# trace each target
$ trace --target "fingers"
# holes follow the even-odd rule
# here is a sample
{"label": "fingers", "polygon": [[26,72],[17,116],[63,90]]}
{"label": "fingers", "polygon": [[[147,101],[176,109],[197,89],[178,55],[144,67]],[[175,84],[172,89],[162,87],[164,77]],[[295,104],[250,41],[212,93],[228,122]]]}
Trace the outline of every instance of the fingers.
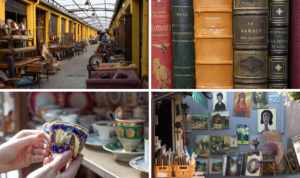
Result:
{"label": "fingers", "polygon": [[55,169],[55,171],[58,171],[61,167],[65,166],[70,159],[71,159],[72,155],[72,151],[67,151],[65,152],[54,159],[49,165]]}
{"label": "fingers", "polygon": [[37,135],[44,132],[41,131],[39,130],[23,130],[19,132],[12,138],[17,138],[15,139],[20,138],[26,137],[32,135]]}
{"label": "fingers", "polygon": [[35,148],[33,152],[34,155],[43,155],[44,157],[48,157],[50,153],[47,151],[43,149],[39,148]]}
{"label": "fingers", "polygon": [[44,160],[44,156],[42,155],[32,155],[30,158],[31,165],[33,163],[43,162]]}
{"label": "fingers", "polygon": [[15,139],[13,143],[12,144],[12,145],[14,148],[25,149],[23,148],[30,145],[34,145],[37,144],[37,143],[42,141],[44,137],[44,134],[42,133],[40,133],[36,135],[32,135],[21,138]]}
{"label": "fingers", "polygon": [[50,162],[48,157],[47,157],[44,159],[43,166],[47,166],[45,165],[49,164],[49,162]]}
{"label": "fingers", "polygon": [[67,177],[70,178],[74,178],[77,173],[78,170],[80,166],[83,159],[83,155],[82,154],[80,155],[71,163],[70,164],[66,170],[66,171],[61,174],[57,175],[57,178],[63,178]]}

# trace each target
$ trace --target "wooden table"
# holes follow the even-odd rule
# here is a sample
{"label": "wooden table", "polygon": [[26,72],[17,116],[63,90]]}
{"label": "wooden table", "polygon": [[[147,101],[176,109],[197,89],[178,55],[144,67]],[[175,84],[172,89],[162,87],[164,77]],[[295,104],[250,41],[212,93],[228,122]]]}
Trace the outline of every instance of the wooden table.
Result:
{"label": "wooden table", "polygon": [[84,154],[84,158],[81,164],[98,174],[99,176],[107,178],[112,178],[116,177],[125,178],[148,178],[149,176],[147,173],[137,170],[133,168],[129,165],[129,162],[125,162],[121,161],[115,159],[113,154],[104,150],[100,149],[97,149],[87,145],[85,145],[82,151],[83,156]]}
{"label": "wooden table", "polygon": [[69,55],[69,59],[70,61],[71,52],[70,52],[72,49],[73,47],[75,50],[75,46],[61,46],[61,49],[64,50],[68,51]]}
{"label": "wooden table", "polygon": [[[41,58],[25,58],[27,59],[23,58],[15,58],[14,62],[14,66],[17,70],[18,68],[18,78],[22,79],[20,78],[22,78],[21,68],[26,66],[31,63],[39,61],[41,61]],[[7,69],[8,67],[7,62],[1,61],[0,62],[0,68],[4,68]]]}

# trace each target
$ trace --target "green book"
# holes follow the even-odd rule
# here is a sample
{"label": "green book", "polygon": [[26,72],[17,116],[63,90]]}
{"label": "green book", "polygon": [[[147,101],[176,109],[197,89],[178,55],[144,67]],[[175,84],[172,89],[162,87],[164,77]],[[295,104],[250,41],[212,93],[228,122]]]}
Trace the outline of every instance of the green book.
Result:
{"label": "green book", "polygon": [[189,89],[187,88],[195,89],[195,56],[194,33],[194,19],[193,4],[193,0],[172,0],[171,3],[172,30],[172,51],[173,73],[173,89]]}

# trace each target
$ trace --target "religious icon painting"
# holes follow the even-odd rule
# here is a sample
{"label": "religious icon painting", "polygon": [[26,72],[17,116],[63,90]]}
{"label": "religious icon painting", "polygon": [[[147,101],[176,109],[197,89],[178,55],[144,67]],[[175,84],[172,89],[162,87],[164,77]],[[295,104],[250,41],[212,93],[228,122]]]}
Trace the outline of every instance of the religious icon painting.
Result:
{"label": "religious icon painting", "polygon": [[191,126],[194,131],[194,129],[201,130],[207,130],[208,128],[208,113],[206,112],[200,112],[198,113],[190,113],[191,115]]}
{"label": "religious icon painting", "polygon": [[251,99],[252,93],[250,92],[234,92],[234,97],[233,112],[233,116],[240,117],[250,117],[251,113]]}
{"label": "religious icon painting", "polygon": [[240,176],[242,172],[243,158],[243,156],[241,155],[227,155],[226,168],[225,172],[225,176]]}
{"label": "religious icon painting", "polygon": [[257,91],[259,92],[253,92],[252,95],[252,108],[255,109],[265,109],[269,108],[269,97],[268,92],[263,92]]}
{"label": "religious icon painting", "polygon": [[258,133],[261,133],[265,131],[277,130],[277,114],[276,109],[259,109],[258,111],[257,109],[258,117]]}
{"label": "religious icon painting", "polygon": [[227,92],[213,92],[213,111],[223,111],[227,110]]}
{"label": "religious icon painting", "polygon": [[196,158],[196,163],[195,172],[203,172],[203,174],[208,174],[209,160],[209,158],[198,158],[197,160]]}
{"label": "religious icon painting", "polygon": [[211,130],[229,129],[230,129],[230,115],[229,111],[218,111],[216,112],[212,112],[211,115],[211,121],[210,126],[211,124]]}
{"label": "religious icon painting", "polygon": [[249,156],[247,157],[246,172],[246,176],[259,176],[260,172],[260,168],[259,161],[261,161],[261,156]]}
{"label": "religious icon painting", "polygon": [[295,173],[297,170],[297,165],[295,155],[293,154],[293,150],[291,149],[289,150],[285,153],[285,156],[291,171],[291,173]]}
{"label": "religious icon painting", "polygon": [[195,146],[195,152],[197,155],[197,157],[209,157],[210,155],[210,140],[209,135],[196,135]]}
{"label": "religious icon painting", "polygon": [[214,155],[223,155],[225,154],[224,143],[224,136],[211,136],[211,154]]}
{"label": "religious icon painting", "polygon": [[238,140],[238,144],[247,145],[249,144],[249,125],[237,125],[237,132]]}

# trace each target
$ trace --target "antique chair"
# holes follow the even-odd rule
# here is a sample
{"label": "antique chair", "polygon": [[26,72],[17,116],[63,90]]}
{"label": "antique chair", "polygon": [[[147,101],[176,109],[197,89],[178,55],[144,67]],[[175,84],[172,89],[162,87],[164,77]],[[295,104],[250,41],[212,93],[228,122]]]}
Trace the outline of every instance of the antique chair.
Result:
{"label": "antique chair", "polygon": [[14,89],[14,88],[10,86],[10,81],[19,81],[19,78],[15,78],[9,79],[4,72],[0,70],[0,79],[1,79],[3,83],[0,84],[0,88],[3,89]]}
{"label": "antique chair", "polygon": [[81,51],[82,55],[83,55],[83,48],[80,48],[79,45],[78,41],[75,41],[75,53],[76,51],[79,56]]}
{"label": "antique chair", "polygon": [[11,80],[11,86],[15,87],[16,88],[33,88],[34,86],[34,82],[28,79],[24,78],[18,79],[20,78],[16,79],[15,73],[14,60],[12,57],[12,56],[9,55],[5,58],[7,59],[7,63],[9,72],[9,77]]}
{"label": "antique chair", "polygon": [[[20,30],[19,27],[18,23],[14,21],[10,20],[12,19],[8,19],[6,20],[7,24],[10,28],[9,30],[11,34],[20,36],[20,41],[23,42],[28,43],[29,39],[30,38],[26,35],[23,35]],[[21,45],[20,43],[20,47],[22,47]]]}
{"label": "antique chair", "polygon": [[10,27],[6,24],[1,19],[0,22],[0,40],[7,40],[9,43],[10,49],[12,46],[14,41],[18,41],[20,46],[21,43],[21,37],[18,35],[11,35],[10,30],[9,31]]}
{"label": "antique chair", "polygon": [[273,143],[267,143],[269,144],[265,144],[262,150],[262,159],[263,160],[259,161],[261,169],[260,170],[260,178],[263,174],[264,173],[274,173],[274,176],[276,176],[276,163],[275,163],[277,156],[278,152],[278,148],[277,144]]}
{"label": "antique chair", "polygon": [[30,30],[26,29],[25,25],[22,23],[19,24],[19,28],[20,30],[22,35],[27,36],[29,41],[31,42],[31,45],[33,45],[33,34],[32,36]]}

